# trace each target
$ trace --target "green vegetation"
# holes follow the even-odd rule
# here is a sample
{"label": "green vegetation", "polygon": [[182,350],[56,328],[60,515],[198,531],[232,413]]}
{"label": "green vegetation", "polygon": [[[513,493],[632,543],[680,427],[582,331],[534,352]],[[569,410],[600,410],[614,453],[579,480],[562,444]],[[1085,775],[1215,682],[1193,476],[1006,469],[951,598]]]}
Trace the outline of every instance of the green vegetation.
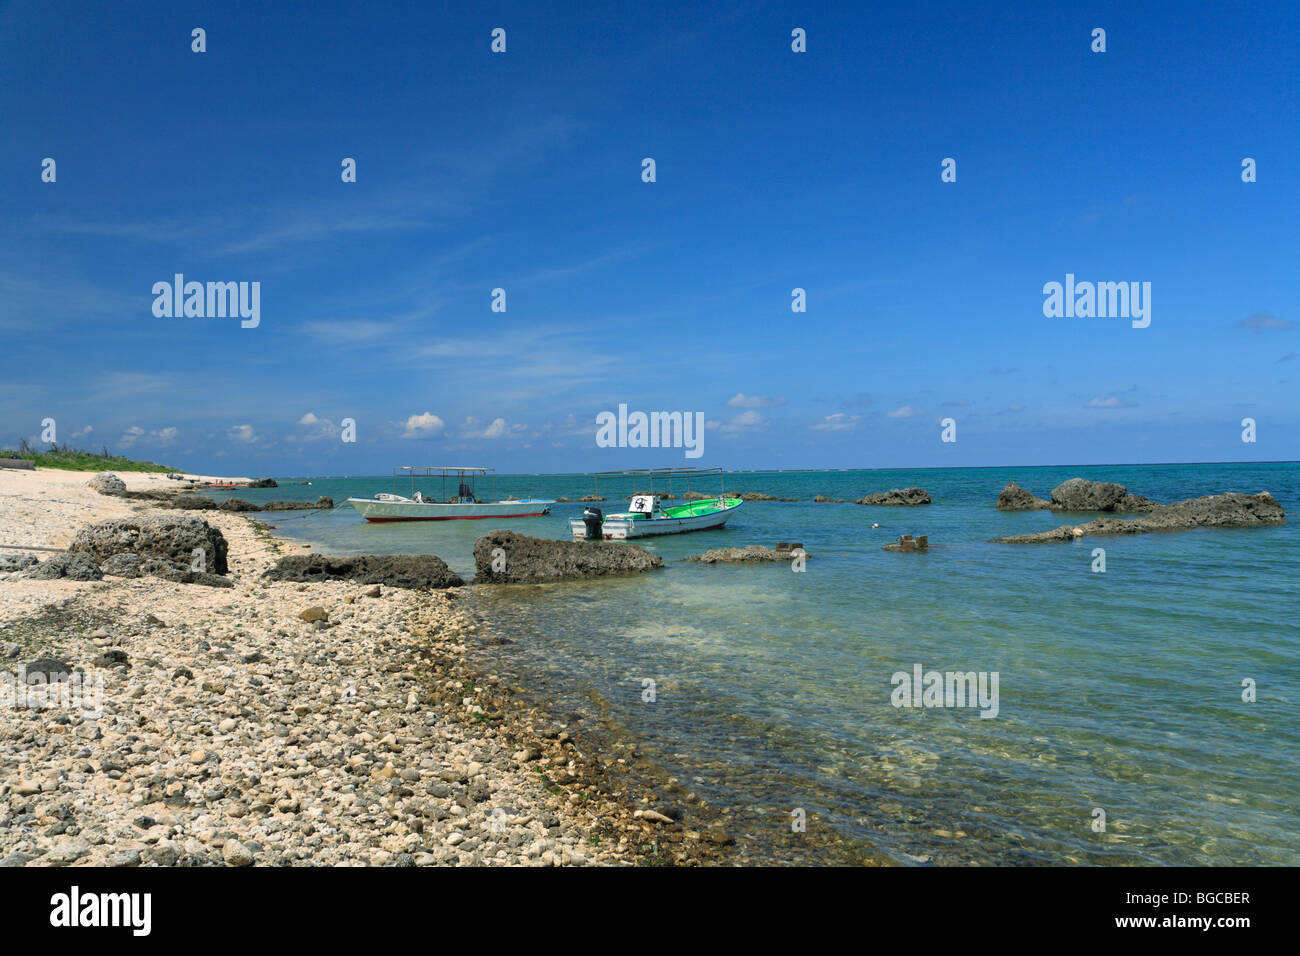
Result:
{"label": "green vegetation", "polygon": [[36,467],[89,472],[117,471],[136,472],[178,472],[179,469],[150,462],[137,461],[122,456],[110,455],[106,446],[100,454],[72,448],[67,445],[59,446],[51,445],[47,451],[37,451],[24,438],[16,449],[0,449],[0,457],[15,457],[34,460]]}

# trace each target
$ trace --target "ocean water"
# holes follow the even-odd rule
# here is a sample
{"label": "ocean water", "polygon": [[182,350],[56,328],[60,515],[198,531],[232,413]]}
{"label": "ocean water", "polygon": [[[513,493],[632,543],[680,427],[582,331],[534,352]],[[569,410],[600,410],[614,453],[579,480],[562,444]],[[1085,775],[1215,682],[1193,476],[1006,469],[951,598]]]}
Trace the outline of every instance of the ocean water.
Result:
{"label": "ocean water", "polygon": [[[1300,464],[1238,464],[731,473],[727,488],[796,498],[842,497],[920,484],[935,497],[930,507],[892,508],[825,503],[748,502],[725,529],[645,540],[644,546],[665,558],[665,570],[632,578],[484,589],[474,602],[512,642],[494,650],[501,668],[520,677],[560,714],[575,715],[627,743],[729,816],[728,829],[752,852],[778,862],[888,862],[904,864],[1300,864],[1300,524]],[[1055,484],[1074,476],[1110,480],[1162,502],[1226,491],[1271,491],[1291,516],[1285,526],[1235,530],[1203,529],[1032,546],[997,545],[987,539],[1066,524],[1049,512],[1001,513],[992,504],[1009,479],[1045,498]],[[266,516],[280,534],[301,538],[327,553],[435,553],[468,579],[475,537],[495,527],[563,539],[577,502],[533,519],[366,525],[352,509]],[[924,671],[998,673],[997,717],[982,718],[978,707],[898,707],[892,676]],[[679,560],[710,548],[800,540],[811,555],[802,574],[785,565],[703,565]],[[313,485],[230,493],[247,499],[363,495],[392,489],[391,479],[312,479]],[[502,476],[499,493],[578,497],[592,490],[590,476]],[[880,549],[900,533],[929,534],[931,552],[901,555]],[[602,482],[606,511],[632,489]],[[1105,548],[1106,571],[1093,572],[1095,547]],[[1243,702],[1243,681],[1254,681],[1258,700]]]}

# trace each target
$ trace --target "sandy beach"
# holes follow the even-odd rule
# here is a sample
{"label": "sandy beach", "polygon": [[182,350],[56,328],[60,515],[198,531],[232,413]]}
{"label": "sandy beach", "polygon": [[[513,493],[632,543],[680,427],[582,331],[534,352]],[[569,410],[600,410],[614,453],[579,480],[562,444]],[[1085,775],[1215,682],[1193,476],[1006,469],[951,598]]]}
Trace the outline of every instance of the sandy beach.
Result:
{"label": "sandy beach", "polygon": [[[467,588],[425,592],[347,583],[307,584],[263,580],[262,573],[281,556],[306,547],[278,540],[256,521],[236,513],[204,512],[229,543],[230,589],[149,578],[42,581],[0,574],[0,647],[7,676],[46,658],[68,665],[88,689],[103,687],[96,705],[33,707],[7,701],[0,714],[0,865],[614,865],[690,863],[727,859],[729,837],[660,804],[625,774],[622,759],[586,751],[563,724],[512,701],[516,689],[468,667],[463,650],[486,626],[458,607]],[[148,502],[100,494],[86,486],[90,473],[0,470],[0,544],[62,549],[82,526],[107,519],[173,513]],[[178,484],[159,475],[120,474],[131,491],[171,490]],[[310,623],[299,616],[313,606],[327,617]]]}

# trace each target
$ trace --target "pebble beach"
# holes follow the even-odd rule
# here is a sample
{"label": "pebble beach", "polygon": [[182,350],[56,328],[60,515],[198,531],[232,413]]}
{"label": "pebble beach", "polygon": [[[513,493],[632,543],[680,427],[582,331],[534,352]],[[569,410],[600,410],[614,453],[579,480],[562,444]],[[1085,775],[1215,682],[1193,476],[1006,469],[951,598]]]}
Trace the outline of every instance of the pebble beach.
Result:
{"label": "pebble beach", "polygon": [[[473,641],[503,640],[468,604],[473,586],[426,591],[342,582],[296,583],[262,578],[278,558],[310,547],[276,538],[266,526],[245,515],[220,512],[203,516],[228,541],[231,589],[150,578],[40,581],[6,572],[0,582],[0,654],[8,676],[60,661],[87,686],[103,690],[94,706],[29,706],[9,700],[0,710],[0,866],[684,865],[732,861],[735,846],[693,794],[646,787],[625,759],[594,748],[562,720],[520,700],[522,688],[470,666],[465,650]],[[163,512],[152,502],[102,495],[88,487],[86,472],[0,470],[0,544],[63,549],[87,523]],[[159,475],[125,474],[130,491],[172,491],[177,483]]]}

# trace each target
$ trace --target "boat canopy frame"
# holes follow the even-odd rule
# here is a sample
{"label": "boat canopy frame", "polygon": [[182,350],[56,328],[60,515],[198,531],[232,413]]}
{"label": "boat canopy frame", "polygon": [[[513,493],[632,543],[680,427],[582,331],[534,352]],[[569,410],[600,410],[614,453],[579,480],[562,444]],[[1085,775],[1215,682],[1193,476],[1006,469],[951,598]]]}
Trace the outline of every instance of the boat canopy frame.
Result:
{"label": "boat canopy frame", "polygon": [[668,495],[673,496],[672,485],[673,477],[686,480],[686,493],[690,492],[690,482],[692,478],[700,478],[717,475],[719,479],[719,500],[725,498],[724,475],[725,470],[720,467],[703,468],[689,467],[624,469],[594,472],[593,476],[596,484],[596,494],[599,495],[599,481],[602,476],[608,478],[612,476],[632,476],[633,495],[637,494],[637,481],[639,477],[648,478],[649,494],[655,495],[654,486],[655,476],[666,477],[668,482]]}
{"label": "boat canopy frame", "polygon": [[439,501],[447,501],[446,486],[446,478],[453,477],[457,478],[456,499],[460,500],[459,485],[466,483],[467,476],[472,496],[477,499],[476,486],[477,479],[491,479],[493,500],[496,496],[496,469],[478,466],[407,466],[397,466],[393,473],[393,487],[396,495],[397,479],[403,473],[409,476],[411,496],[416,492],[415,482],[417,478],[428,479],[441,478],[441,494]]}

